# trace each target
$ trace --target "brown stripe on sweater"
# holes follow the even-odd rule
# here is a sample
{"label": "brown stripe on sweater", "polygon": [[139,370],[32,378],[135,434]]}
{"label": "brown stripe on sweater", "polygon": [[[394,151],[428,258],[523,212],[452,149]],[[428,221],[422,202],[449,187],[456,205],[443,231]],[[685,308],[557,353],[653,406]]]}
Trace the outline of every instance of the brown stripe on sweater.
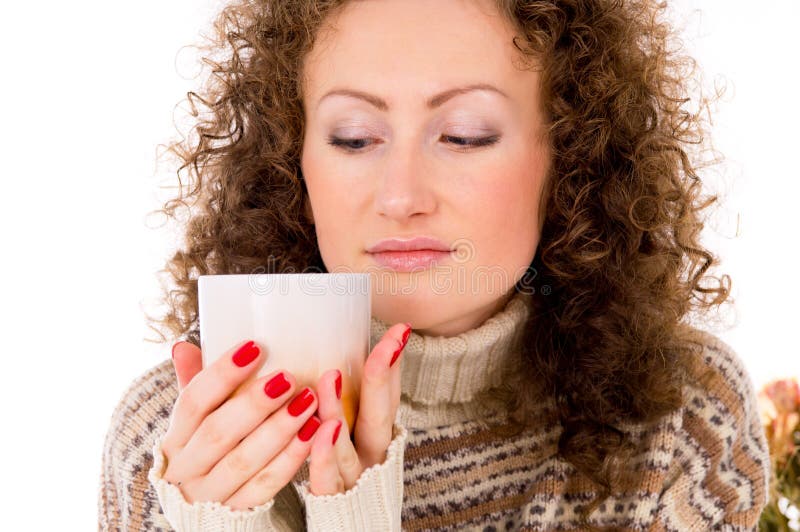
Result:
{"label": "brown stripe on sweater", "polygon": [[701,485],[707,487],[713,496],[724,504],[726,514],[734,509],[739,500],[738,492],[733,487],[722,482],[717,473],[719,469],[724,449],[719,438],[715,437],[715,433],[706,425],[704,421],[687,408],[684,418],[684,426],[689,435],[701,445],[711,462],[706,475]]}
{"label": "brown stripe on sweater", "polygon": [[[750,479],[762,477],[763,466],[758,464],[751,455],[746,452],[741,445],[736,445],[733,450],[733,462],[740,471]],[[736,511],[730,512],[735,519],[744,519],[748,522],[754,522],[758,520],[758,515],[760,512],[756,507],[760,505],[766,504],[767,497],[764,485],[760,482],[751,482],[750,484],[754,493],[750,499],[753,503],[753,507],[737,512]]]}
{"label": "brown stripe on sweater", "polygon": [[[504,461],[515,459],[522,459],[527,463],[531,463],[535,460],[542,462],[557,452],[557,438],[552,438],[544,442],[535,442],[529,446],[516,445],[504,443],[486,448],[487,453],[481,453],[483,456],[476,456],[478,449],[470,449],[471,453],[454,463],[440,462],[435,464],[439,469],[438,473],[443,473],[452,476],[468,475],[474,470],[476,462],[480,460],[485,465],[479,467],[484,467],[491,462],[499,460]],[[407,472],[408,476],[415,477],[416,470],[410,467]],[[419,473],[420,477],[427,478],[429,473]]]}
{"label": "brown stripe on sweater", "polygon": [[525,492],[525,493],[481,503],[475,506],[460,510],[451,511],[450,509],[440,515],[430,515],[425,517],[403,520],[403,530],[420,530],[433,527],[446,527],[455,525],[474,518],[497,512],[514,508],[518,508],[525,504],[526,500],[533,492]]}
{"label": "brown stripe on sweater", "polygon": [[[130,512],[131,518],[131,526],[132,530],[142,530],[145,528],[142,525],[144,517],[148,515],[144,510],[145,506],[144,501],[144,494],[149,487],[149,482],[146,477],[146,472],[152,464],[152,459],[149,464],[145,463],[141,471],[130,479],[131,483],[129,487],[129,492],[131,496],[132,507]],[[144,481],[141,480],[142,471],[145,477]]]}
{"label": "brown stripe on sweater", "polygon": [[[711,391],[721,400],[735,420],[734,426],[741,426],[745,419],[744,398],[729,386],[729,381],[719,373],[714,373],[710,380]],[[734,464],[741,473],[749,478],[758,477],[763,466],[744,450],[742,441],[738,441],[733,446],[732,451]],[[712,430],[705,430],[705,441],[714,443],[715,447],[721,448],[721,438]],[[752,500],[761,500],[765,495],[764,487],[759,483],[752,483],[755,494]],[[735,513],[735,507],[738,502],[739,493],[735,491],[737,500],[726,501],[726,513]],[[748,510],[742,512],[738,512],[752,517]],[[749,437],[749,432],[745,430],[745,437]],[[737,383],[746,386],[746,381]]]}
{"label": "brown stripe on sweater", "polygon": [[[698,478],[697,473],[684,470],[681,475],[668,491],[677,502],[676,511],[670,514],[672,518],[683,519],[690,523],[701,521],[709,522],[713,517],[705,513],[707,509],[702,501],[698,501],[693,495],[700,489],[704,480]],[[695,453],[705,456],[706,452],[700,442],[695,441],[688,431],[684,431],[681,437],[676,442],[676,446],[682,447],[682,455],[691,460],[696,460]]]}
{"label": "brown stripe on sweater", "polygon": [[[464,472],[453,474],[447,473],[448,486],[471,486],[500,472],[504,476],[508,476],[521,470],[529,469],[535,464],[525,456],[513,456],[503,460],[494,461]],[[416,480],[410,485],[403,489],[411,498],[419,498],[420,502],[428,494],[441,490],[441,476],[437,475],[432,478],[426,478],[422,480]],[[461,496],[457,491],[448,493],[457,499]]]}
{"label": "brown stripe on sweater", "polygon": [[149,479],[147,478],[148,472],[153,464],[152,452],[141,448],[137,448],[137,451],[141,453],[143,458],[142,466],[135,474],[131,480],[130,490],[132,497],[133,506],[132,513],[133,518],[132,523],[132,529],[137,530],[144,529],[142,522],[143,517],[148,516],[151,512],[145,511],[146,503],[146,495],[150,489]]}
{"label": "brown stripe on sweater", "polygon": [[[145,506],[144,495],[150,488],[147,472],[152,464],[151,452],[147,451],[144,437],[138,446],[130,440],[136,436],[131,431],[137,429],[149,429],[148,425],[156,420],[141,419],[145,426],[135,427],[129,423],[139,414],[143,411],[143,406],[155,398],[159,404],[164,403],[163,396],[164,392],[174,387],[174,381],[163,377],[164,370],[170,362],[166,362],[147,372],[130,386],[129,391],[122,399],[120,415],[111,429],[112,434],[118,437],[123,434],[129,438],[122,438],[121,456],[124,463],[132,451],[140,456],[150,457],[144,461],[146,466],[142,468],[133,477],[128,479],[130,483],[127,487],[130,506],[131,528],[135,530],[143,529],[143,519],[149,513],[144,511]],[[128,420],[127,424],[123,425],[120,420]],[[116,473],[129,473],[126,469]],[[173,394],[167,394],[168,399]]]}
{"label": "brown stripe on sweater", "polygon": [[662,520],[658,519],[655,519],[651,526],[648,528],[648,532],[666,532],[666,527]]}
{"label": "brown stripe on sweater", "polygon": [[[580,500],[590,501],[594,496],[594,485],[586,478],[579,479],[577,472],[564,487],[556,491],[557,486],[552,476],[554,471],[548,467],[542,474],[532,476],[530,485],[526,492],[526,497],[532,494],[550,494],[553,498],[557,492],[563,495],[565,501]],[[538,463],[542,462],[541,456],[532,456],[524,454],[477,468],[465,474],[452,476],[448,475],[448,485],[472,485],[477,480],[490,477],[491,473],[503,467],[532,468]],[[617,498],[628,492],[632,498],[640,498],[654,495],[658,492],[652,487],[661,485],[667,473],[665,469],[658,468],[641,471],[623,478]],[[474,508],[482,508],[486,511],[495,511],[513,508],[519,496],[511,496],[497,499],[490,504],[463,510],[455,518],[463,520],[474,518]],[[415,481],[405,488],[410,500],[416,499],[422,501],[425,495],[436,491],[435,483],[438,479],[428,479],[423,482]],[[457,492],[451,492],[450,498],[437,500],[450,515],[463,496]],[[554,455],[557,441],[552,441],[553,451],[548,456]],[[513,471],[505,471],[505,476],[509,476]],[[421,506],[421,504],[413,506],[409,504],[409,508]],[[440,498],[445,494],[439,494]]]}
{"label": "brown stripe on sweater", "polygon": [[446,453],[451,453],[461,451],[466,447],[473,448],[490,444],[501,439],[489,431],[480,429],[459,436],[432,441],[428,443],[419,444],[409,441],[404,454],[405,463],[412,464],[425,458],[434,457],[439,457]]}
{"label": "brown stripe on sweater", "polygon": [[[697,360],[697,366],[693,369],[692,373],[696,382],[695,386],[699,385],[699,389],[692,390],[697,396],[704,397],[710,393],[721,401],[731,415],[738,419],[743,419],[742,406],[746,400],[734,387],[746,385],[744,381],[731,380],[728,376],[726,370],[717,364],[709,366],[709,362],[713,361],[712,357],[708,356],[701,362]],[[726,356],[720,353],[720,357]]]}
{"label": "brown stripe on sweater", "polygon": [[[117,523],[121,522],[121,515],[119,509],[119,503],[112,479],[113,472],[106,465],[104,467],[101,498],[99,528],[101,530],[105,527],[109,527],[113,523]],[[112,516],[109,522],[107,513],[110,510]]]}
{"label": "brown stripe on sweater", "polygon": [[530,487],[520,494],[496,499],[467,508],[454,510],[449,506],[442,515],[431,515],[421,518],[403,519],[403,529],[416,530],[438,526],[452,526],[475,518],[479,516],[521,507],[531,498],[538,494],[548,494],[550,499],[554,498],[555,494],[563,492],[564,481],[558,478],[562,476],[558,470],[551,466],[546,469]]}

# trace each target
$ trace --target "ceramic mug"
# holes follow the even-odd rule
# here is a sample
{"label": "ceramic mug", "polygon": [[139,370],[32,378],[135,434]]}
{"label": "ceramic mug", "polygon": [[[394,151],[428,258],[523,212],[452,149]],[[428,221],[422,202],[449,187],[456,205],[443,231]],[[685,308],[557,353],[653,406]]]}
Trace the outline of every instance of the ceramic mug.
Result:
{"label": "ceramic mug", "polygon": [[242,274],[200,275],[198,281],[199,327],[203,368],[240,342],[247,339],[253,340],[266,355],[259,370],[232,393],[237,394],[254,379],[277,370],[288,370],[296,379],[296,392],[307,386],[315,390],[318,378],[328,370],[338,368],[342,375],[342,406],[351,434],[357,414],[363,366],[369,351],[371,308],[370,276],[366,273],[299,273],[271,274]]}

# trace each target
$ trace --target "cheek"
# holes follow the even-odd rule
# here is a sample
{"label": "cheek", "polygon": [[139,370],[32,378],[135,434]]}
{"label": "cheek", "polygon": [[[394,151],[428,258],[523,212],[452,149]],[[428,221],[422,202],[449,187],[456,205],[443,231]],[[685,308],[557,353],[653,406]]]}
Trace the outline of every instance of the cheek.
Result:
{"label": "cheek", "polygon": [[303,159],[303,172],[313,213],[316,235],[323,261],[329,270],[339,266],[346,266],[351,258],[347,253],[354,245],[353,239],[358,198],[348,187],[339,185],[345,181],[326,160],[306,154]]}
{"label": "cheek", "polygon": [[469,217],[476,241],[476,259],[483,264],[496,264],[512,269],[527,265],[531,259],[539,238],[537,220],[541,181],[540,173],[527,160],[523,162],[506,160],[503,165],[496,165],[480,174],[494,178],[474,181],[469,196]]}

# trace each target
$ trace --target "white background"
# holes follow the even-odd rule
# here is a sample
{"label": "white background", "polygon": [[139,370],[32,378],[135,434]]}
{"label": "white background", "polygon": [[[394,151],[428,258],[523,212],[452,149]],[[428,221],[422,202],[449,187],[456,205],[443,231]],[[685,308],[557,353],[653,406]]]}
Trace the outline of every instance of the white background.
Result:
{"label": "white background", "polygon": [[[218,2],[209,0],[145,2],[16,2],[5,8],[0,24],[2,128],[0,139],[2,159],[2,341],[4,365],[1,386],[4,462],[0,496],[5,510],[3,530],[93,529],[96,525],[96,503],[102,443],[114,407],[126,386],[143,371],[169,357],[169,346],[143,342],[152,334],[144,325],[143,310],[150,309],[159,290],[155,275],[173,248],[176,236],[157,228],[160,218],[147,216],[172,192],[158,187],[171,183],[175,168],[156,164],[156,146],[175,136],[176,105],[197,85],[184,45],[196,42],[208,26]],[[706,86],[721,80],[730,87],[714,115],[714,146],[728,158],[705,177],[724,198],[724,207],[709,224],[704,243],[723,257],[719,273],[730,273],[738,310],[716,332],[739,352],[758,386],[773,376],[798,372],[797,305],[800,295],[795,275],[800,183],[798,167],[800,108],[797,101],[800,3],[794,0],[748,2],[684,0],[671,5],[677,21],[686,24],[685,43],[702,64]]]}

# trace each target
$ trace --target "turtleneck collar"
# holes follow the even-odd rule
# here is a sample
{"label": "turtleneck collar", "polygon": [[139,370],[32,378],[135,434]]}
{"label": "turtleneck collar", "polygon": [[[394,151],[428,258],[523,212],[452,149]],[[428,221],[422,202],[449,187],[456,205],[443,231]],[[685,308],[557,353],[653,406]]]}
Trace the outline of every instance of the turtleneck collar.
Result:
{"label": "turtleneck collar", "polygon": [[[469,402],[482,390],[498,386],[512,357],[517,355],[523,327],[528,316],[530,295],[516,291],[503,308],[478,326],[455,336],[431,336],[412,332],[400,360],[402,377],[402,402],[410,401],[422,405],[444,407],[451,404]],[[370,351],[391,325],[374,316],[371,320]]]}

